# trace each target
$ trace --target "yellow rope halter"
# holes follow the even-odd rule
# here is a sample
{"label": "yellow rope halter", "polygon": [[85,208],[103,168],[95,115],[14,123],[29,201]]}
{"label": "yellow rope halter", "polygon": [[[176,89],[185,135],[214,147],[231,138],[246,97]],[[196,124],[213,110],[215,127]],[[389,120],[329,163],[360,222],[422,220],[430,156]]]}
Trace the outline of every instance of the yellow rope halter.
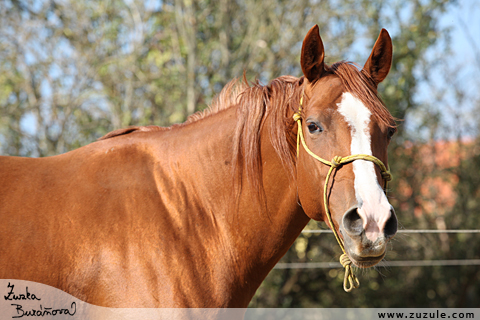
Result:
{"label": "yellow rope halter", "polygon": [[330,226],[343,252],[343,253],[340,257],[340,262],[345,269],[345,273],[343,287],[346,292],[349,292],[353,289],[359,287],[359,281],[352,271],[352,262],[346,253],[343,240],[339,236],[334,226],[333,221],[328,205],[328,198],[327,194],[328,190],[328,182],[333,171],[342,165],[350,163],[356,160],[361,160],[370,161],[376,164],[380,168],[382,177],[385,181],[384,189],[386,190],[388,181],[392,180],[392,175],[381,160],[371,155],[361,154],[351,155],[344,157],[336,156],[330,161],[324,159],[318,156],[309,149],[305,142],[304,137],[302,132],[301,113],[303,101],[303,95],[300,100],[300,104],[299,109],[293,116],[294,121],[296,121],[298,125],[297,142],[297,159],[299,155],[300,141],[307,153],[315,159],[326,165],[331,166],[326,177],[323,194],[325,210]]}

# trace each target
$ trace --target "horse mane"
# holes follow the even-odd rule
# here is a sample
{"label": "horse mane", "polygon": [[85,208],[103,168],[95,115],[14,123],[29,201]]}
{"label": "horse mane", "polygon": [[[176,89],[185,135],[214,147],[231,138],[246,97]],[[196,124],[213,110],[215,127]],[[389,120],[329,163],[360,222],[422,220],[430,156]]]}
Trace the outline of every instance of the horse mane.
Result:
{"label": "horse mane", "polygon": [[246,87],[239,97],[233,152],[233,162],[237,177],[241,178],[241,171],[245,169],[247,178],[254,189],[259,191],[260,201],[264,196],[261,176],[262,162],[260,152],[260,134],[267,117],[271,117],[270,125],[268,129],[271,143],[282,162],[292,178],[295,178],[295,156],[294,152],[295,138],[293,134],[294,120],[288,117],[289,111],[297,111],[302,89],[303,77],[299,78],[291,76],[282,76],[272,80],[268,85],[262,85],[257,81]]}
{"label": "horse mane", "polygon": [[182,127],[210,116],[230,107],[238,103],[238,98],[245,89],[249,87],[247,81],[239,81],[237,78],[230,81],[214,99],[210,105],[205,110],[199,111],[189,116],[185,122],[180,124],[175,124],[169,127],[162,127],[153,125],[147,126],[132,126],[125,128],[115,130],[108,133],[97,140],[98,141],[132,133],[141,132],[152,132],[169,130],[173,128]]}
{"label": "horse mane", "polygon": [[242,81],[236,78],[227,83],[218,95],[214,98],[209,106],[205,109],[201,111],[198,111],[188,117],[185,123],[186,124],[192,123],[210,116],[215,114],[232,106],[237,105],[240,101],[239,99],[244,91],[245,91],[249,86],[244,74]]}
{"label": "horse mane", "polygon": [[[259,150],[260,144],[260,130],[267,116],[271,115],[274,124],[270,131],[271,141],[275,149],[293,177],[294,167],[294,156],[289,145],[294,145],[294,140],[287,132],[291,132],[294,124],[292,120],[286,118],[289,109],[296,110],[301,92],[299,88],[304,79],[291,76],[282,76],[271,81],[269,85],[261,85],[258,80],[249,84],[244,75],[243,79],[234,79],[228,83],[216,97],[207,109],[193,113],[183,124],[176,124],[170,127],[148,126],[134,126],[115,130],[98,139],[98,141],[138,132],[150,132],[168,130],[175,127],[182,127],[218,113],[233,106],[238,106],[233,151],[233,161],[235,169],[239,174],[243,165],[246,169],[248,178],[258,190],[262,189],[259,179],[255,178],[261,170],[261,162]],[[285,105],[290,106],[280,111]],[[240,164],[241,160],[245,163]]]}

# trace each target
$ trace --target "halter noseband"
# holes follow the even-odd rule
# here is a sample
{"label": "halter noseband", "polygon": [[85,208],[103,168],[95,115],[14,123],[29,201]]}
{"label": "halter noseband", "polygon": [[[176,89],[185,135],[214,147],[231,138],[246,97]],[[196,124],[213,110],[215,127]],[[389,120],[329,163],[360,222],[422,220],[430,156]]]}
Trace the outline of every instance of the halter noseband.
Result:
{"label": "halter noseband", "polygon": [[303,95],[300,100],[299,109],[298,111],[294,113],[293,118],[298,124],[297,142],[297,159],[299,155],[300,141],[307,153],[315,159],[326,165],[331,166],[327,174],[324,186],[324,202],[325,210],[330,226],[343,253],[340,257],[340,262],[345,269],[345,273],[343,285],[344,291],[349,292],[360,285],[359,281],[352,271],[352,262],[346,253],[343,240],[339,236],[335,228],[328,206],[328,199],[327,195],[328,189],[328,182],[333,171],[341,166],[352,162],[356,160],[361,160],[370,161],[376,164],[380,168],[382,177],[385,181],[384,187],[384,191],[386,191],[388,181],[392,180],[392,175],[381,160],[371,155],[363,154],[350,155],[345,157],[336,156],[330,161],[323,159],[311,151],[306,144],[302,131],[301,115],[303,100]]}

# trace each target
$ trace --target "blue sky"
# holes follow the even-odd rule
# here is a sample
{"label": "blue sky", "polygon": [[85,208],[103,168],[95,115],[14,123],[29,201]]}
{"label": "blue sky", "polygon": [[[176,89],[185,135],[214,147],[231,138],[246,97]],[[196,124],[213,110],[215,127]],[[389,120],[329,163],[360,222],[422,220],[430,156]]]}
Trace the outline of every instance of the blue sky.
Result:
{"label": "blue sky", "polygon": [[[479,122],[480,118],[477,114],[480,100],[480,55],[480,9],[478,0],[466,0],[450,6],[446,14],[442,16],[440,23],[441,27],[451,27],[451,47],[452,51],[448,65],[440,65],[430,71],[431,84],[421,84],[416,99],[423,103],[425,107],[411,113],[407,117],[407,127],[410,134],[427,140],[432,137],[430,131],[417,129],[425,119],[436,115],[440,116],[442,125],[433,138],[440,139],[454,139],[459,132],[464,136],[468,137],[479,135]],[[464,99],[459,104],[458,91],[455,91],[455,85],[465,93]],[[442,52],[433,52],[432,56],[445,54]]]}

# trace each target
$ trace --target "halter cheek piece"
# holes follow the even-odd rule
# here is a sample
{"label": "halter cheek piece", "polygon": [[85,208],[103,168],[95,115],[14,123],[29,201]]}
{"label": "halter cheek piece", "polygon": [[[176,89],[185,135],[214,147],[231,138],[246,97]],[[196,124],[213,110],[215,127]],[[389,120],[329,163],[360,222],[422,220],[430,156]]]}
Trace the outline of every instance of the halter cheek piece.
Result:
{"label": "halter cheek piece", "polygon": [[303,101],[303,95],[300,100],[299,110],[293,115],[293,119],[297,122],[298,126],[297,141],[297,159],[299,155],[300,141],[306,152],[315,159],[326,165],[331,166],[327,174],[324,186],[323,198],[324,198],[325,211],[331,228],[343,252],[343,253],[340,257],[340,262],[345,269],[345,273],[343,287],[346,292],[350,292],[353,288],[358,288],[359,282],[352,269],[352,262],[346,253],[343,240],[339,236],[334,226],[330,211],[329,212],[327,192],[329,179],[333,171],[341,166],[352,162],[356,160],[361,160],[370,161],[376,164],[380,168],[382,177],[385,182],[384,187],[384,191],[386,191],[388,181],[392,180],[392,175],[381,160],[371,155],[361,154],[351,155],[344,157],[336,156],[330,161],[323,159],[311,151],[306,144],[305,141],[302,130],[301,114]]}

